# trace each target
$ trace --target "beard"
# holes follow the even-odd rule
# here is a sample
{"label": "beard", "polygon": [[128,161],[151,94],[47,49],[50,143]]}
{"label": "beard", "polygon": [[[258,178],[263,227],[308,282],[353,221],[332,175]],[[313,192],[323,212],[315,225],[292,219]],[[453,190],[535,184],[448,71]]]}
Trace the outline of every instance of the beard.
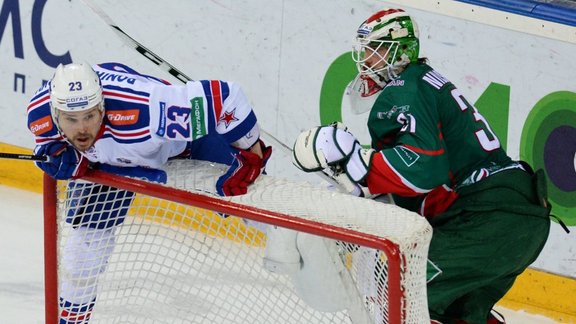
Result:
{"label": "beard", "polygon": [[82,152],[86,151],[89,148],[93,145],[94,141],[94,137],[90,134],[81,134],[74,136],[74,137],[71,141],[74,147],[78,150]]}

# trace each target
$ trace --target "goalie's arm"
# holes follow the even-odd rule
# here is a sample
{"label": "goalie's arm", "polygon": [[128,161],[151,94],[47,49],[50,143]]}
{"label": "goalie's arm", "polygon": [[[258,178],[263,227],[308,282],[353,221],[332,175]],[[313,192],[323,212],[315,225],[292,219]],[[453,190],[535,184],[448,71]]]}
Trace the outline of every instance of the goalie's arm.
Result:
{"label": "goalie's arm", "polygon": [[[438,157],[422,154],[418,165],[409,165],[403,164],[400,154],[407,149],[400,145],[386,150],[376,151],[370,148],[363,148],[354,136],[350,133],[340,124],[316,127],[301,133],[298,137],[294,145],[293,163],[299,168],[307,172],[323,170],[327,168],[333,171],[333,178],[347,189],[350,194],[368,186],[370,194],[384,194],[391,193],[406,196],[414,196],[424,194],[431,191],[435,187],[442,185],[444,179],[437,175],[444,172],[434,173],[426,170],[436,170],[439,164]],[[417,182],[410,179],[422,179]]]}

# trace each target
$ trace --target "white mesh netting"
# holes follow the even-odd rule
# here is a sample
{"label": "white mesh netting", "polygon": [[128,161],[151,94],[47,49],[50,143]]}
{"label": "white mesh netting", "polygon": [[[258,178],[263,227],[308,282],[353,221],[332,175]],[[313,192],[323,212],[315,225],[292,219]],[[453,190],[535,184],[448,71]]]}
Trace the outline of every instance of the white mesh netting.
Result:
{"label": "white mesh netting", "polygon": [[[245,195],[220,199],[300,218],[306,222],[311,221],[336,226],[342,231],[352,231],[373,235],[396,244],[400,253],[400,291],[390,293],[390,265],[385,246],[379,250],[341,241],[330,240],[338,264],[346,273],[340,277],[350,282],[346,287],[349,302],[346,309],[328,312],[317,310],[302,300],[294,287],[293,276],[269,272],[263,266],[266,240],[265,225],[248,226],[237,216],[224,217],[213,211],[82,181],[58,185],[59,291],[62,315],[82,317],[91,309],[90,323],[386,323],[398,320],[390,317],[390,305],[400,304],[401,323],[428,323],[426,292],[426,257],[432,230],[424,218],[395,206],[330,191],[320,186],[295,182],[262,175]],[[187,160],[170,162],[166,168],[168,179],[167,188],[177,188],[213,197],[214,183],[226,167]]]}

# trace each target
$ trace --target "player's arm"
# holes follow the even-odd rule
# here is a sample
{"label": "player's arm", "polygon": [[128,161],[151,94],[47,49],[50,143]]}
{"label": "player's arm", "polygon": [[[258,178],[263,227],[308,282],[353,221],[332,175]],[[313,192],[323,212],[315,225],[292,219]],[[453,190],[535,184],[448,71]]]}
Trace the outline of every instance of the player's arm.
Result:
{"label": "player's arm", "polygon": [[422,149],[411,145],[401,144],[389,149],[385,149],[376,153],[371,156],[369,167],[363,180],[372,193],[391,193],[404,196],[415,196],[427,193],[437,187],[449,182],[449,171],[445,159],[443,149],[431,151]]}
{"label": "player's arm", "polygon": [[[362,147],[354,136],[344,128],[338,125],[331,125],[322,127],[316,127],[300,134],[294,145],[294,164],[301,169],[308,172],[318,171],[327,168],[334,170],[340,169],[344,170],[347,177],[352,183],[362,186],[367,186],[371,194],[392,193],[407,196],[415,196],[427,193],[448,181],[448,171],[443,150],[426,150],[407,143],[416,143],[420,141],[411,139],[417,137],[413,134],[400,135],[396,145],[379,151],[369,148]],[[430,142],[438,144],[439,138],[430,137]]]}
{"label": "player's arm", "polygon": [[263,171],[272,152],[272,148],[264,144],[260,137],[260,131],[255,112],[239,85],[228,81],[202,81],[205,85],[204,90],[209,89],[213,112],[216,120],[216,132],[222,136],[232,147],[239,149],[229,169],[217,182],[217,190],[220,195],[228,196],[246,194],[249,185],[253,183]]}
{"label": "player's arm", "polygon": [[261,158],[263,158],[264,154],[264,152],[262,152],[266,149],[262,147],[264,146],[262,145],[251,145],[253,146],[248,149],[249,152],[254,154]]}

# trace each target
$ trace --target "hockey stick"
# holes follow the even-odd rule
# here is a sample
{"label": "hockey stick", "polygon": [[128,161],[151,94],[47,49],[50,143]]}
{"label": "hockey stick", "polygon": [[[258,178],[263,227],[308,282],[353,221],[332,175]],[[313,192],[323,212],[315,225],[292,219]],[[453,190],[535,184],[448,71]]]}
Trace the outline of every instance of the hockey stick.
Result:
{"label": "hockey stick", "polygon": [[24,154],[10,153],[0,152],[0,158],[9,159],[23,160],[32,161],[39,161],[44,162],[49,161],[49,157],[44,155],[34,155]]}
{"label": "hockey stick", "polygon": [[[130,36],[124,31],[101,9],[90,0],[82,0],[86,6],[87,6],[115,32],[125,43],[158,66],[158,67],[167,72],[182,82],[192,81],[192,79],[168,62],[153,52],[136,40]],[[260,129],[261,133],[286,153],[292,156],[293,151],[290,147],[279,140],[273,135],[261,128]],[[342,187],[325,171],[321,172],[315,172],[323,179],[339,189]]]}

